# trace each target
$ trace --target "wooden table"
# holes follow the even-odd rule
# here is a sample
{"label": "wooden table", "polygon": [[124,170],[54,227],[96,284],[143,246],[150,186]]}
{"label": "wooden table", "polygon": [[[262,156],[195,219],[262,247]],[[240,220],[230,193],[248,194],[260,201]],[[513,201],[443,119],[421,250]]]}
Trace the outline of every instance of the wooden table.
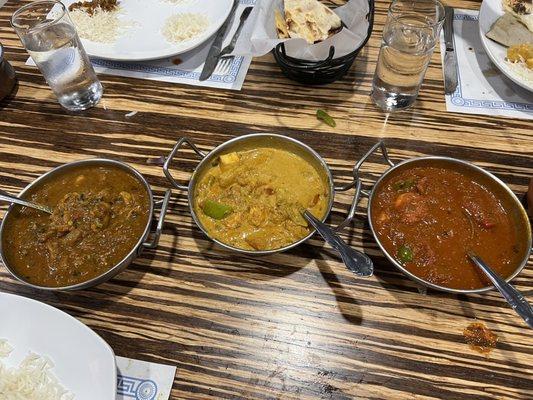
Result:
{"label": "wooden table", "polygon": [[[366,204],[361,204],[355,224],[342,235],[356,248],[365,250],[376,263],[376,274],[370,279],[356,278],[317,237],[289,252],[259,258],[237,255],[212,244],[192,222],[185,193],[176,190],[158,250],[149,251],[113,280],[96,288],[72,293],[51,293],[33,290],[15,281],[3,267],[0,271],[0,290],[37,299],[62,309],[90,326],[109,343],[117,355],[178,366],[171,399],[428,399],[532,399],[533,335],[495,291],[483,295],[460,296],[428,291],[427,295],[385,260],[373,240],[365,220]],[[0,11],[0,40],[18,73],[19,87],[15,97],[0,104],[0,187],[16,193],[40,174],[64,162],[91,157],[111,157],[127,162],[143,173],[160,196],[167,184],[160,167],[146,163],[148,158],[166,155],[178,138],[187,135],[206,151],[234,136],[255,132],[274,132],[302,140],[323,155],[333,170],[337,183],[348,183],[352,165],[379,139],[384,139],[395,161],[427,154],[458,157],[491,170],[522,197],[533,170],[533,132],[530,121],[445,112],[440,56],[435,54],[415,107],[387,118],[369,102],[369,94],[387,3],[377,2],[375,33],[346,78],[324,87],[305,87],[284,78],[270,55],[255,60],[241,92],[215,90],[101,75],[106,96],[97,108],[76,115],[62,111],[37,69],[23,65],[27,57],[7,20],[21,2],[11,0]],[[499,336],[499,343],[488,357],[477,353],[464,342],[462,330],[473,321],[482,321]],[[533,266],[531,262],[513,283],[533,300]],[[337,196],[330,222],[339,223],[347,211],[352,193]],[[377,156],[365,168],[365,181],[369,185],[386,166]],[[178,161],[179,175],[184,181],[197,162],[189,152]],[[337,121],[336,129],[319,122],[314,116],[318,108],[326,109]],[[452,6],[479,9],[478,1],[454,1]],[[124,116],[131,111],[139,111],[133,118]]]}

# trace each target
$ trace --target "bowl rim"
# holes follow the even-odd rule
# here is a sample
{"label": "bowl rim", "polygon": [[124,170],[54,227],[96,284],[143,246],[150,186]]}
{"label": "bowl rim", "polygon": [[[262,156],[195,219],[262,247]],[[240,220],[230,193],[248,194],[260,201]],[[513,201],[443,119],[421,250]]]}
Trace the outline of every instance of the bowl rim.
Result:
{"label": "bowl rim", "polygon": [[148,236],[151,227],[154,211],[154,204],[153,193],[150,186],[144,176],[134,168],[124,162],[112,159],[102,158],[92,158],[88,159],[78,160],[59,165],[41,175],[26,186],[18,193],[18,197],[22,196],[28,191],[46,179],[59,173],[64,170],[74,168],[78,166],[94,164],[96,165],[103,164],[116,166],[125,170],[132,174],[145,188],[148,196],[149,204],[149,212],[148,217],[144,231],[135,245],[119,262],[101,274],[86,281],[71,285],[61,286],[43,286],[31,283],[22,278],[12,268],[9,264],[4,254],[3,245],[3,232],[10,213],[16,205],[10,205],[4,216],[0,225],[0,260],[13,277],[19,281],[31,287],[42,290],[55,291],[67,291],[78,290],[88,288],[104,282],[110,279],[123,270],[134,259],[142,245]]}
{"label": "bowl rim", "polygon": [[[496,287],[491,285],[475,289],[460,289],[443,286],[432,283],[421,278],[404,268],[395,258],[391,256],[383,246],[376,233],[373,222],[372,215],[372,205],[376,190],[384,179],[400,167],[410,163],[426,161],[441,161],[458,164],[482,174],[486,176],[505,191],[510,197],[514,206],[521,216],[528,222],[527,213],[517,197],[511,189],[500,179],[488,171],[472,163],[452,157],[440,156],[422,156],[405,160],[396,164],[385,171],[379,178],[374,185],[369,196],[367,210],[367,216],[370,228],[374,238],[379,247],[388,260],[397,268],[407,276],[416,282],[430,288],[446,292],[458,294],[465,294],[480,293],[492,290]],[[527,251],[517,268],[504,280],[508,282],[515,278],[526,266],[532,249],[532,231],[529,222],[525,224],[527,231]]]}
{"label": "bowl rim", "polygon": [[209,151],[196,167],[189,181],[187,194],[189,206],[193,220],[196,224],[209,239],[226,249],[238,252],[242,254],[257,255],[267,255],[286,251],[297,246],[310,238],[317,230],[311,229],[310,233],[301,239],[286,246],[277,249],[265,250],[248,250],[232,246],[221,241],[211,236],[207,231],[200,221],[194,208],[195,187],[198,177],[205,167],[205,164],[209,162],[216,156],[232,145],[239,142],[260,138],[273,138],[280,141],[290,142],[300,148],[305,152],[310,155],[313,160],[317,161],[317,165],[320,165],[326,174],[330,195],[325,215],[320,219],[323,223],[330,214],[333,207],[335,192],[333,177],[330,168],[322,157],[313,149],[308,145],[296,139],[283,135],[268,133],[254,133],[240,136],[231,139],[221,144]]}

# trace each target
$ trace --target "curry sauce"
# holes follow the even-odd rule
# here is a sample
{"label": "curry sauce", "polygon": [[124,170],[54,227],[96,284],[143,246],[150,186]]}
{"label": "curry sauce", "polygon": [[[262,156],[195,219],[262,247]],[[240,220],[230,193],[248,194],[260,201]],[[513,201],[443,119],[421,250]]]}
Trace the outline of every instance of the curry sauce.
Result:
{"label": "curry sauce", "polygon": [[40,286],[51,287],[64,287],[87,281],[104,273],[117,264],[130,253],[143,235],[148,222],[150,206],[147,190],[137,178],[125,170],[115,166],[88,165],[73,168],[56,175],[32,187],[23,197],[28,200],[51,207],[54,211],[51,215],[25,207],[15,207],[9,214],[5,222],[2,238],[2,244],[6,261],[18,276],[30,283]]}
{"label": "curry sauce", "polygon": [[320,219],[326,214],[329,202],[329,187],[327,181],[311,163],[293,152],[278,148],[260,147],[221,155],[201,176],[195,189],[195,199],[194,208],[202,225],[211,236],[230,246],[248,250],[273,250],[287,246],[307,236],[311,230],[302,214],[302,210],[308,210],[316,217]]}
{"label": "curry sauce", "polygon": [[470,249],[477,254],[501,276],[507,278],[517,269],[525,253],[523,242],[520,238],[519,225],[515,223],[508,204],[485,184],[462,170],[434,166],[422,166],[403,169],[387,178],[377,188],[371,211],[376,234],[386,251],[411,273],[433,284],[456,289],[476,289],[488,286],[490,282],[469,260],[467,253]]}

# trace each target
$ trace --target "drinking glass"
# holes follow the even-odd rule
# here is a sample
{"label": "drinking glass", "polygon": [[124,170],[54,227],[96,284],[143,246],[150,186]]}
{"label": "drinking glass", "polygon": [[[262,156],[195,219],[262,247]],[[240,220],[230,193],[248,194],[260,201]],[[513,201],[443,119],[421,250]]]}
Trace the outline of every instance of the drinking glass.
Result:
{"label": "drinking glass", "polygon": [[103,93],[103,89],[86,54],[66,9],[60,1],[45,0],[33,2],[17,10],[12,16],[11,23],[22,43],[38,67],[57,98],[61,106],[72,111],[85,110],[97,104]]}
{"label": "drinking glass", "polygon": [[373,86],[371,97],[374,103],[383,110],[389,112],[403,109],[412,105],[416,99],[440,33],[444,19],[444,7],[439,0],[394,0],[389,7],[387,21],[384,29],[381,47],[373,80]]}

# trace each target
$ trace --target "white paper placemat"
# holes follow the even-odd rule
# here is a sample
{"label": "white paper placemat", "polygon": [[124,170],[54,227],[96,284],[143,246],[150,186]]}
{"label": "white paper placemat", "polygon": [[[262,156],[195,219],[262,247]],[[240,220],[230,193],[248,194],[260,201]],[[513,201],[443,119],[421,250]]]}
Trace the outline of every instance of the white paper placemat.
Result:
{"label": "white paper placemat", "polygon": [[137,360],[116,356],[117,370],[117,395],[116,400],[168,400],[169,398],[176,371],[176,367]]}
{"label": "white paper placemat", "polygon": [[[169,58],[142,62],[123,62],[106,60],[95,58],[91,59],[96,72],[105,74],[184,84],[225,89],[237,90],[241,89],[250,65],[252,56],[235,56],[228,68],[220,71],[215,70],[209,79],[200,82],[199,77],[209,50],[214,39],[214,37],[192,51]],[[235,16],[231,29],[224,39],[223,47],[229,43],[238,26],[241,14],[245,7],[255,5],[258,0],[241,0]],[[26,65],[35,65],[30,57],[26,63]]]}
{"label": "white paper placemat", "polygon": [[[479,36],[478,23],[478,11],[470,10],[455,9],[454,24],[454,42],[458,65],[458,87],[454,93],[446,96],[446,105],[448,111],[461,113],[491,115],[528,119],[533,119],[533,93],[530,92],[515,84],[499,71],[486,55]],[[445,47],[442,33],[441,36],[441,56],[444,57]]]}

